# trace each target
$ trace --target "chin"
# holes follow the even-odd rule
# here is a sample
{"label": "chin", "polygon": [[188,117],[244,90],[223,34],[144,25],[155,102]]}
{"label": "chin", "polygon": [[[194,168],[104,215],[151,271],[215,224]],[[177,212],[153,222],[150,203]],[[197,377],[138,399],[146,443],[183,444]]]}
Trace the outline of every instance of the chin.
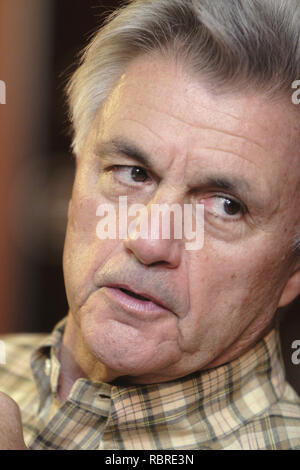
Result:
{"label": "chin", "polygon": [[170,351],[163,355],[158,353],[160,348],[158,344],[139,335],[138,332],[130,337],[120,334],[119,329],[108,328],[95,328],[94,326],[93,330],[84,331],[84,327],[82,332],[85,345],[89,351],[107,370],[107,375],[115,378],[120,377],[127,376],[138,379],[143,377],[148,378],[148,381],[152,376],[155,383],[155,377],[159,377],[164,369],[168,369],[169,365],[174,362],[174,352]]}

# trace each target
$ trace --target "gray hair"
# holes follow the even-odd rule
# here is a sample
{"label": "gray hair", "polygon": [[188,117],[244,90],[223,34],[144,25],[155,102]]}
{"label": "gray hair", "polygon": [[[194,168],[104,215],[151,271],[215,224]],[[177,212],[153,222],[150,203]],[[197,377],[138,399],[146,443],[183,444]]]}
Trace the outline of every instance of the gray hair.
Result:
{"label": "gray hair", "polygon": [[[95,36],[82,55],[79,67],[70,80],[67,90],[71,120],[74,130],[73,149],[75,154],[79,155],[97,111],[130,62],[139,55],[159,50],[162,54],[170,54],[183,61],[186,66],[213,87],[231,91],[236,91],[251,87],[270,96],[286,94],[292,95],[292,83],[300,77],[300,0],[128,0],[125,5],[110,16],[105,25]],[[300,248],[300,236],[295,244]]]}

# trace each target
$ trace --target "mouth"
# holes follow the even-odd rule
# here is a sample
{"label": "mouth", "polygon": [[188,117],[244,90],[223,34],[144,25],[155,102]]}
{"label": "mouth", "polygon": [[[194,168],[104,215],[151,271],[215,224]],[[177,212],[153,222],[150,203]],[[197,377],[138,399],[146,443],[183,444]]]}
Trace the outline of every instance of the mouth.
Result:
{"label": "mouth", "polygon": [[140,300],[147,301],[151,301],[150,299],[138,294],[134,293],[134,292],[123,288],[119,288],[120,290],[121,291],[130,296]]}
{"label": "mouth", "polygon": [[166,310],[168,310],[162,303],[159,299],[155,298],[147,293],[134,291],[128,286],[111,284],[104,286],[105,290],[114,301],[116,301],[123,307],[127,310],[143,313]]}

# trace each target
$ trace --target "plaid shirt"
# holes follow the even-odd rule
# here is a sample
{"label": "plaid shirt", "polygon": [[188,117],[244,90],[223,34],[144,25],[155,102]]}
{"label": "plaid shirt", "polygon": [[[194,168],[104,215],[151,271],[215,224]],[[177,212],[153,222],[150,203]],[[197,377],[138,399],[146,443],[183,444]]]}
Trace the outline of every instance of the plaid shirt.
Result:
{"label": "plaid shirt", "polygon": [[300,449],[300,402],[297,395],[285,380],[281,357],[278,333],[274,329],[251,350],[233,362],[208,371],[200,372],[171,382],[159,384],[130,386],[91,382],[82,378],[75,382],[68,398],[64,403],[60,403],[56,396],[59,374],[58,351],[62,340],[65,320],[54,329],[51,336],[45,340],[39,335],[17,335],[5,337],[6,353],[6,365],[0,366],[0,390],[8,394],[17,401],[21,409],[23,422],[25,441],[31,449],[97,449],[101,450],[210,449],[235,449]]}

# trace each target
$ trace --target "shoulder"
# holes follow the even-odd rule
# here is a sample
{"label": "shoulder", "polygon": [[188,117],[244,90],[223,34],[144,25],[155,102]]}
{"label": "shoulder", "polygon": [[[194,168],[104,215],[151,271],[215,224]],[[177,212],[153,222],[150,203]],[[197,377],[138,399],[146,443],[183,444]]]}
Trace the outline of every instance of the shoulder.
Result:
{"label": "shoulder", "polygon": [[21,355],[30,355],[36,348],[40,346],[47,337],[47,334],[31,333],[27,333],[25,334],[12,334],[8,335],[0,336],[1,349],[4,350],[5,356],[5,363],[8,364],[22,359]]}
{"label": "shoulder", "polygon": [[32,352],[40,346],[47,336],[44,334],[15,334],[13,335],[5,335],[0,338],[0,391],[9,393],[14,386],[27,381],[32,381],[32,376],[30,364]]}
{"label": "shoulder", "polygon": [[300,450],[300,398],[288,383],[286,383],[282,396],[261,414],[258,415],[246,423],[231,436],[231,441],[234,436],[233,441],[228,443],[229,447],[236,448],[243,450]]}
{"label": "shoulder", "polygon": [[300,397],[287,382],[283,394],[277,402],[273,404],[263,418],[270,426],[270,431],[273,441],[273,443],[276,449],[285,450],[300,449]]}

